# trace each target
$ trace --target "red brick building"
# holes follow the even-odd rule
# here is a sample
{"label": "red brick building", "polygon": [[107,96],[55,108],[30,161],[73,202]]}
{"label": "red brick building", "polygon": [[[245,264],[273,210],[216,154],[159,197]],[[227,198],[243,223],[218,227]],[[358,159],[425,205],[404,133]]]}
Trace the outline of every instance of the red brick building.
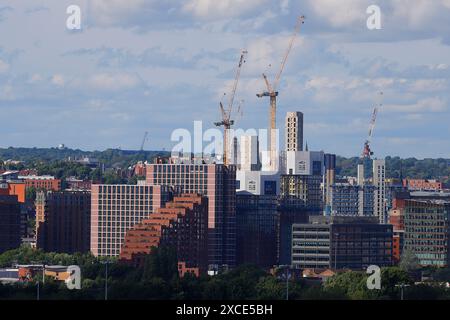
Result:
{"label": "red brick building", "polygon": [[199,195],[193,194],[185,194],[174,198],[173,201],[166,203],[165,207],[157,209],[155,213],[151,214],[149,218],[136,225],[126,233],[125,239],[120,254],[120,260],[124,262],[137,266],[142,265],[147,254],[150,254],[153,247],[165,246],[174,248],[177,253],[177,257],[179,262],[178,269],[181,277],[188,273],[192,273],[198,276],[207,271],[208,247],[207,237],[208,231],[208,199]]}
{"label": "red brick building", "polygon": [[395,198],[393,200],[393,207],[390,211],[389,216],[389,223],[393,225],[393,258],[395,263],[399,263],[400,261],[403,249],[404,231],[405,228],[404,223],[405,199]]}

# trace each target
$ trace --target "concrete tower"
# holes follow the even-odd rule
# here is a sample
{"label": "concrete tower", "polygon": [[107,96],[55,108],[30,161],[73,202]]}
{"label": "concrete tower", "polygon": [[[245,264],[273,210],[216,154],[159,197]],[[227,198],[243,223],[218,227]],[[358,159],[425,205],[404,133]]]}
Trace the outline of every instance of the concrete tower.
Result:
{"label": "concrete tower", "polygon": [[303,151],[303,113],[299,112],[287,112],[286,116],[285,125],[285,147],[286,151]]}

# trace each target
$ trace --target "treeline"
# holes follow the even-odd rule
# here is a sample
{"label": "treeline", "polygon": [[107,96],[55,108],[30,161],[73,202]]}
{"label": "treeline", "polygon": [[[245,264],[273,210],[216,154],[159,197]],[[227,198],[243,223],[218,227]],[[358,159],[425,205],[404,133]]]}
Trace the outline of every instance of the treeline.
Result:
{"label": "treeline", "polygon": [[[132,151],[113,149],[108,149],[104,151],[93,151],[91,152],[79,150],[51,148],[10,148],[4,149],[0,149],[0,168],[13,170],[16,169],[35,168],[39,170],[39,174],[50,174],[59,178],[63,178],[69,176],[75,176],[79,178],[86,178],[95,179],[99,177],[99,172],[89,172],[87,168],[81,164],[65,161],[68,159],[80,159],[84,157],[96,158],[106,168],[119,168],[124,169],[140,161],[147,161],[152,162],[155,156],[167,156],[170,154],[165,151]],[[387,157],[386,160],[387,177],[399,178],[402,172],[403,177],[428,179],[437,178],[441,179],[445,182],[450,183],[450,159],[427,159],[419,160],[415,158],[402,159],[398,157]],[[356,176],[356,167],[359,162],[359,158],[355,157],[351,158],[346,158],[337,156],[337,174],[341,176]],[[4,162],[9,159],[22,161],[25,163],[17,165],[11,164],[5,165]]]}
{"label": "treeline", "polygon": [[24,165],[9,165],[9,169],[23,169],[39,163],[58,162],[69,159],[80,159],[85,157],[94,158],[104,165],[107,168],[115,167],[120,168],[125,168],[139,161],[150,161],[156,156],[166,156],[170,153],[163,151],[134,151],[113,149],[109,149],[102,151],[84,151],[77,149],[39,148],[0,148],[0,168],[4,162],[10,159],[24,162]]}
{"label": "treeline", "polygon": [[[153,249],[152,254],[148,255],[142,268],[137,268],[118,263],[116,259],[110,260],[108,266],[108,297],[112,300],[132,299],[145,300],[256,300],[281,300],[286,298],[286,282],[282,270],[274,276],[257,267],[249,265],[241,266],[228,272],[212,277],[203,276],[199,278],[187,275],[183,279],[178,276],[176,255],[173,250],[166,248]],[[398,267],[382,268],[381,279],[381,290],[367,290],[367,274],[363,272],[349,271],[340,273],[327,281],[323,286],[316,282],[311,282],[302,278],[290,278],[289,283],[289,299],[297,300],[354,299],[400,299],[399,283],[409,285],[404,293],[405,299],[450,299],[450,290],[436,283],[415,284],[408,272]],[[105,292],[105,258],[100,259],[88,254],[77,254],[73,255],[48,253],[23,247],[0,255],[0,267],[8,267],[15,263],[25,264],[29,263],[69,265],[79,265],[82,273],[82,289],[69,291],[64,284],[47,278],[44,286],[41,285],[40,299],[59,300],[65,299],[92,300],[103,300]],[[32,281],[24,284],[0,285],[0,299],[36,299],[36,283]],[[433,269],[433,275],[440,281],[450,281],[450,269]]]}
{"label": "treeline", "polygon": [[[443,182],[450,182],[450,159],[426,159],[420,160],[413,158],[402,159],[398,157],[386,157],[386,177],[400,178],[402,174],[403,178],[410,178],[427,179],[438,178],[443,180]],[[338,156],[336,166],[337,166],[336,173],[341,176],[356,176],[357,172],[357,165],[360,159],[356,157],[352,158],[344,158]]]}

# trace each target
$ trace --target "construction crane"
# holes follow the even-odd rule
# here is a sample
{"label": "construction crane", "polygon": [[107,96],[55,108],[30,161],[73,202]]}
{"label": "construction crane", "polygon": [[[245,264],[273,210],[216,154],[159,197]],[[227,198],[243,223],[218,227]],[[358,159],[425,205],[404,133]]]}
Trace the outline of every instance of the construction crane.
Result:
{"label": "construction crane", "polygon": [[[226,110],[221,101],[219,104],[222,118],[222,121],[213,123],[218,127],[223,126],[224,128],[223,151],[223,162],[226,166],[230,164],[229,145],[229,130],[234,123],[234,120],[231,119],[233,110],[234,101],[240,77],[242,66],[245,62],[245,57],[248,52],[242,49],[239,61],[234,80],[233,86],[231,92],[229,96],[227,109]],[[240,112],[240,106],[239,109]]]}
{"label": "construction crane", "polygon": [[143,151],[146,140],[147,142],[148,136],[148,132],[146,131],[143,138],[140,149],[141,153]]}
{"label": "construction crane", "polygon": [[266,97],[270,97],[270,111],[269,118],[270,116],[269,126],[270,130],[269,135],[270,139],[270,158],[272,168],[274,165],[272,162],[275,158],[276,135],[273,133],[276,128],[276,110],[277,106],[276,101],[278,94],[277,88],[280,82],[282,74],[286,65],[289,56],[294,44],[296,37],[305,21],[305,16],[298,17],[296,26],[293,34],[291,38],[286,52],[281,63],[281,66],[279,71],[276,75],[275,79],[272,85],[270,83],[265,73],[262,74],[267,90],[265,92],[257,94],[258,98]]}
{"label": "construction crane", "polygon": [[370,159],[373,154],[373,152],[370,147],[371,141],[377,118],[378,111],[382,106],[383,92],[379,92],[378,97],[373,110],[369,126],[368,137],[365,142],[361,156],[362,159]]}

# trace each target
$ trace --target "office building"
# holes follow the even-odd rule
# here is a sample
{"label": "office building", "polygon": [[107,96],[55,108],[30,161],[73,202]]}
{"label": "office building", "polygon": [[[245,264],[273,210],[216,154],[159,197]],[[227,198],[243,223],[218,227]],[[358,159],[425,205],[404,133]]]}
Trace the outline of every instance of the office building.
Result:
{"label": "office building", "polygon": [[144,264],[146,255],[150,254],[153,247],[166,247],[175,249],[182,277],[189,270],[198,276],[206,273],[208,264],[208,240],[207,242],[208,230],[207,226],[208,220],[208,198],[193,194],[182,194],[184,195],[174,197],[173,201],[166,203],[164,208],[159,208],[148,218],[144,220],[127,231],[124,242],[121,249],[120,260],[126,263],[136,266],[143,266]]}
{"label": "office building", "polygon": [[287,112],[285,120],[285,151],[303,151],[303,113],[299,112]]}
{"label": "office building", "polygon": [[90,191],[41,191],[36,194],[35,208],[36,206],[36,247],[47,252],[55,252],[72,254],[78,252],[85,253],[90,251],[90,238],[91,198]]}
{"label": "office building", "polygon": [[0,195],[0,254],[6,251],[20,247],[21,241],[21,209],[20,204],[16,195]]}
{"label": "office building", "polygon": [[277,248],[278,238],[279,215],[277,210],[278,204],[277,197],[273,195],[255,195],[242,191],[237,193],[236,200],[236,210],[237,256],[237,264],[251,264],[256,265],[262,268],[270,268],[277,264],[278,246]]}
{"label": "office building", "polygon": [[278,239],[278,263],[281,265],[291,265],[292,243],[292,224],[302,224],[307,223],[310,215],[316,215],[321,213],[314,211],[309,211],[306,207],[298,205],[295,200],[284,198],[280,199],[278,208],[279,216]]}
{"label": "office building", "polygon": [[450,201],[442,200],[426,200],[406,199],[401,202],[404,212],[404,250],[408,250],[416,255],[421,266],[434,266],[445,267],[449,265],[449,225]]}
{"label": "office building", "polygon": [[369,265],[388,266],[392,265],[393,261],[392,256],[392,226],[387,224],[379,224],[377,217],[333,217],[318,216],[310,217],[309,224],[294,224],[292,234],[292,265],[298,268],[324,268],[329,267],[335,269],[347,269],[359,270],[366,269]]}
{"label": "office building", "polygon": [[226,166],[222,164],[206,164],[203,160],[199,161],[189,161],[170,159],[169,163],[160,163],[147,165],[147,183],[150,185],[160,185],[180,188],[183,193],[194,193],[208,197],[208,230],[209,264],[214,268],[219,268],[225,265],[229,267],[235,266],[236,262],[236,183],[236,168],[234,165]]}
{"label": "office building", "polygon": [[126,233],[130,228],[147,218],[158,208],[162,207],[171,198],[171,191],[169,187],[165,186],[139,184],[137,185],[92,185],[91,196],[91,235],[90,240],[91,252],[96,256],[118,256]]}

